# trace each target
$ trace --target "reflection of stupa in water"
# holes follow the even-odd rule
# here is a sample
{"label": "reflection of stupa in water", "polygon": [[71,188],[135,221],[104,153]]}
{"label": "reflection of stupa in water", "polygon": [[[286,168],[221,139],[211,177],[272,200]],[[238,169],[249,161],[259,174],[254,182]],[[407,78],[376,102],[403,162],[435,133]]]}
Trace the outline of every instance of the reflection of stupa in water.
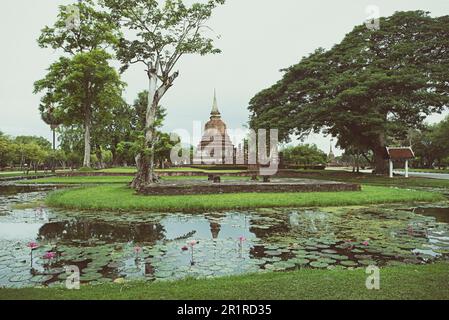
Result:
{"label": "reflection of stupa in water", "polygon": [[215,222],[211,222],[210,224],[211,228],[211,231],[213,239],[217,239],[219,235],[221,229],[221,225],[220,224]]}
{"label": "reflection of stupa in water", "polygon": [[221,114],[218,108],[216,93],[214,93],[214,97],[210,120],[205,124],[205,131],[200,143],[199,142],[194,160],[194,164],[224,164],[228,163],[230,164],[234,163],[235,153],[235,148],[228,134],[226,123],[221,119]]}
{"label": "reflection of stupa in water", "polygon": [[220,231],[221,231],[221,225],[218,220],[219,220],[219,217],[207,217],[207,221],[208,220],[210,224],[210,228],[213,240],[214,239],[218,239]]}

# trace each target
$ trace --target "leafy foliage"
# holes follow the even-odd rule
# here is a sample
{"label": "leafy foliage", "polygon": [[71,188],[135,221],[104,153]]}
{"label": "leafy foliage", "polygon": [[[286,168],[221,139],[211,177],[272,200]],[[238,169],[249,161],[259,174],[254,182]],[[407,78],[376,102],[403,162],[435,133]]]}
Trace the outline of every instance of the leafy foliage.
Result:
{"label": "leafy foliage", "polygon": [[116,44],[119,34],[117,23],[112,20],[109,14],[99,11],[93,0],[78,1],[78,5],[60,6],[57,19],[52,27],[46,26],[42,31],[38,41],[39,45],[43,48],[61,49],[70,56],[61,57],[58,62],[52,64],[46,77],[35,84],[35,93],[47,91],[41,100],[40,108],[42,119],[54,128],[60,124],[73,125],[83,121],[85,139],[84,146],[84,166],[90,166],[90,156],[91,146],[90,141],[93,108],[101,111],[99,105],[109,104],[114,105],[117,100],[117,94],[121,89],[122,85],[115,71],[108,66],[107,62],[111,57],[104,51],[110,46]]}
{"label": "leafy foliage", "polygon": [[439,123],[432,125],[426,125],[423,129],[412,131],[409,138],[413,146],[414,151],[417,157],[415,164],[422,168],[432,168],[435,166],[445,166],[449,165],[446,161],[449,156],[449,117]]}
{"label": "leafy foliage", "polygon": [[[51,48],[57,50],[61,49],[66,53],[73,55],[80,53],[93,51],[94,50],[105,48],[117,42],[118,35],[117,26],[110,16],[94,7],[94,1],[90,0],[84,0],[75,5],[63,5],[59,6],[59,13],[57,19],[52,27],[46,26],[42,29],[38,42],[39,46],[43,48]],[[72,23],[72,27],[68,26]]]}
{"label": "leafy foliage", "polygon": [[32,169],[36,171],[41,167],[48,168],[51,166],[52,160],[63,161],[66,156],[61,152],[53,152],[51,149],[51,145],[49,141],[42,137],[32,136],[19,136],[15,138],[0,134],[0,168],[11,167],[11,168],[18,167],[22,170],[26,170],[28,171]]}
{"label": "leafy foliage", "polygon": [[353,147],[372,150],[375,157],[377,170],[382,173],[386,168],[383,156],[388,137],[404,137],[410,128],[419,128],[426,116],[434,112],[440,112],[449,102],[448,66],[449,60],[447,53],[449,49],[449,16],[433,18],[426,13],[416,10],[415,12],[399,12],[388,18],[381,18],[381,30],[371,31],[361,24],[345,37],[343,41],[328,51],[321,49],[303,59],[300,63],[285,70],[284,78],[273,86],[261,92],[251,100],[249,109],[252,113],[251,126],[257,128],[270,128],[274,126],[280,130],[281,137],[287,141],[293,132],[302,138],[312,132],[323,132],[338,138],[341,148]]}
{"label": "leafy foliage", "polygon": [[214,9],[219,5],[224,4],[225,0],[209,0],[205,3],[194,3],[188,7],[182,0],[166,0],[163,4],[156,0],[102,0],[103,5],[108,8],[111,18],[120,22],[121,27],[134,36],[121,38],[116,48],[116,54],[122,65],[121,71],[123,72],[132,64],[141,62],[145,65],[148,78],[148,103],[146,109],[144,135],[139,148],[139,153],[136,158],[138,172],[131,186],[138,189],[142,186],[158,181],[154,171],[154,167],[157,138],[157,115],[161,100],[174,83],[180,72],[173,70],[181,57],[187,54],[198,54],[202,55],[218,53],[221,51],[214,47],[212,39],[206,35],[206,31],[210,30],[205,24],[211,16]]}
{"label": "leafy foliage", "polygon": [[304,144],[306,145],[301,145],[293,147],[289,147],[283,150],[284,160],[291,164],[301,165],[305,165],[326,164],[327,162],[327,155],[322,151],[315,145]]}
{"label": "leafy foliage", "polygon": [[[45,78],[35,83],[35,93],[45,92],[40,107],[41,115],[51,114],[53,120],[66,126],[83,125],[84,133],[89,135],[88,140],[90,141],[91,127],[98,128],[103,128],[107,126],[109,120],[114,119],[111,113],[125,104],[121,96],[124,85],[115,69],[109,65],[110,55],[102,50],[94,50],[90,52],[77,54],[72,58],[61,57],[58,62],[51,65]],[[90,150],[90,145],[84,145],[85,150]]]}
{"label": "leafy foliage", "polygon": [[110,9],[112,19],[120,21],[125,28],[135,31],[136,38],[132,40],[121,38],[117,47],[117,56],[123,65],[122,71],[126,70],[130,64],[140,62],[145,63],[149,69],[160,68],[160,70],[154,70],[164,79],[169,76],[180,57],[185,54],[199,54],[204,55],[212,53],[220,53],[219,49],[214,48],[213,40],[203,35],[204,29],[206,29],[205,23],[210,17],[214,8],[219,4],[223,4],[225,0],[209,0],[206,4],[195,3],[189,7],[180,0],[168,0],[161,4],[156,0],[103,0],[103,4]]}

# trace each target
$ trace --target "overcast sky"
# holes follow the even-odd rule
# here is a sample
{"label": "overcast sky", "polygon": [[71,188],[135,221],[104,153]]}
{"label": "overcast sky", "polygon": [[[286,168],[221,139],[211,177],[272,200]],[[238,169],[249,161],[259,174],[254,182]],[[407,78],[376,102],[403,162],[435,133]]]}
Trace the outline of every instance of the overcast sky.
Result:
{"label": "overcast sky", "polygon": [[[249,100],[259,91],[273,84],[281,78],[280,69],[298,63],[301,58],[319,47],[329,48],[340,41],[355,25],[363,23],[367,18],[366,8],[370,5],[378,6],[381,16],[387,16],[399,11],[419,9],[429,11],[434,16],[449,15],[449,0],[391,0],[379,1],[350,0],[332,1],[316,0],[312,1],[292,0],[227,0],[227,4],[217,10],[209,24],[220,38],[215,44],[224,52],[220,55],[203,57],[187,56],[179,64],[180,76],[161,104],[169,110],[164,130],[169,131],[180,128],[192,131],[192,122],[208,120],[212,102],[214,88],[217,89],[219,108],[229,128],[238,128],[247,123],[249,115],[247,109]],[[46,68],[59,57],[60,53],[49,49],[40,49],[35,42],[44,26],[53,24],[60,4],[69,4],[75,1],[57,0],[1,0],[0,5],[0,37],[1,41],[0,60],[0,130],[11,135],[41,135],[50,139],[49,129],[40,119],[38,109],[39,97],[32,94],[33,83],[44,76]],[[123,79],[128,85],[125,95],[128,102],[132,102],[140,90],[146,89],[147,81],[143,66],[135,66],[124,74]],[[327,152],[329,148],[329,138],[314,136],[308,139]],[[439,121],[443,116],[434,116],[429,121]]]}

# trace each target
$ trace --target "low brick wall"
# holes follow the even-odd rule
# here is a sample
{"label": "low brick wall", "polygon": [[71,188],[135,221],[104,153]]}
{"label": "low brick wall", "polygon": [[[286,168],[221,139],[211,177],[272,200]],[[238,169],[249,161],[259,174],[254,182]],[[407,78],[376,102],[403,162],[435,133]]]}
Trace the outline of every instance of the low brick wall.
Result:
{"label": "low brick wall", "polygon": [[233,183],[211,183],[207,184],[193,184],[189,185],[185,184],[177,185],[170,185],[164,184],[147,187],[139,191],[140,194],[147,195],[187,195],[210,194],[241,193],[268,193],[307,192],[332,192],[355,191],[361,191],[361,186],[356,184],[334,183],[312,183],[308,184],[304,183],[247,183],[243,184]]}
{"label": "low brick wall", "polygon": [[134,176],[134,174],[132,173],[118,173],[98,172],[78,172],[74,171],[76,172],[58,172],[57,175],[59,177],[93,177],[112,176]]}
{"label": "low brick wall", "polygon": [[[161,177],[168,177],[185,176],[189,177],[189,176],[193,177],[200,176],[207,176],[210,174],[221,176],[237,176],[235,177],[244,176],[250,176],[250,173],[246,172],[236,173],[216,173],[194,172],[189,172],[177,171],[175,172],[157,172],[157,175]],[[134,176],[136,173],[121,173],[99,172],[61,172],[56,175],[60,177],[93,177],[114,176]]]}
{"label": "low brick wall", "polygon": [[[190,176],[194,177],[199,176],[207,176],[211,174],[223,177],[249,177],[253,175],[259,175],[259,171],[247,171],[227,173],[219,172],[206,172],[208,173],[197,171],[190,172],[188,171],[172,171],[168,172],[157,172],[157,175],[163,177]],[[56,176],[63,177],[75,177],[116,176],[134,176],[134,173],[124,173],[102,172],[75,172],[58,172]],[[300,178],[302,175],[302,173],[295,170],[281,170],[273,177],[284,178]]]}

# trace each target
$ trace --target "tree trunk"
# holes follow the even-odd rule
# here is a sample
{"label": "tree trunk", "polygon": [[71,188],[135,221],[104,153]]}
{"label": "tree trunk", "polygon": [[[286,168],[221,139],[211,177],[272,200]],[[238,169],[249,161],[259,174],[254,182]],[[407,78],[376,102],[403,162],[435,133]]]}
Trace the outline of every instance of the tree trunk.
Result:
{"label": "tree trunk", "polygon": [[51,171],[52,173],[56,173],[56,165],[57,167],[55,156],[56,158],[56,152],[55,154],[56,148],[56,137],[55,128],[52,128],[52,136],[53,144],[52,142],[53,152],[53,157],[51,163]]}
{"label": "tree trunk", "polygon": [[374,169],[373,173],[378,174],[387,174],[389,170],[388,167],[387,162],[385,158],[385,146],[383,145],[377,147],[373,149],[374,157]]}
{"label": "tree trunk", "polygon": [[101,169],[105,169],[106,167],[103,161],[103,155],[101,147],[102,146],[96,145],[96,155],[98,159],[98,168]]}
{"label": "tree trunk", "polygon": [[139,190],[151,184],[158,182],[158,178],[154,171],[154,152],[156,140],[156,128],[155,128],[157,112],[159,107],[159,103],[161,99],[172,85],[174,81],[178,76],[178,72],[173,73],[172,75],[168,76],[169,71],[172,67],[167,67],[166,71],[162,71],[162,84],[158,87],[158,77],[157,73],[160,65],[158,60],[154,65],[150,64],[147,73],[149,81],[148,105],[147,105],[145,133],[145,147],[136,158],[138,171],[131,185],[135,189]]}
{"label": "tree trunk", "polygon": [[112,148],[111,146],[112,160],[112,166],[119,166],[120,164],[117,153],[116,144],[113,144]]}
{"label": "tree trunk", "polygon": [[136,162],[138,171],[131,184],[132,188],[139,190],[151,184],[156,183],[160,180],[158,178],[154,172],[154,158],[152,155],[154,152],[154,147],[155,125],[158,105],[159,103],[159,96],[157,90],[157,76],[149,70],[148,74],[149,80],[149,89],[145,131],[145,148],[149,148],[149,153],[144,150],[137,155]]}
{"label": "tree trunk", "polygon": [[90,168],[91,166],[91,133],[90,135],[91,127],[91,118],[90,113],[87,109],[86,111],[84,127],[85,132],[84,133],[84,154],[83,167],[85,167]]}

